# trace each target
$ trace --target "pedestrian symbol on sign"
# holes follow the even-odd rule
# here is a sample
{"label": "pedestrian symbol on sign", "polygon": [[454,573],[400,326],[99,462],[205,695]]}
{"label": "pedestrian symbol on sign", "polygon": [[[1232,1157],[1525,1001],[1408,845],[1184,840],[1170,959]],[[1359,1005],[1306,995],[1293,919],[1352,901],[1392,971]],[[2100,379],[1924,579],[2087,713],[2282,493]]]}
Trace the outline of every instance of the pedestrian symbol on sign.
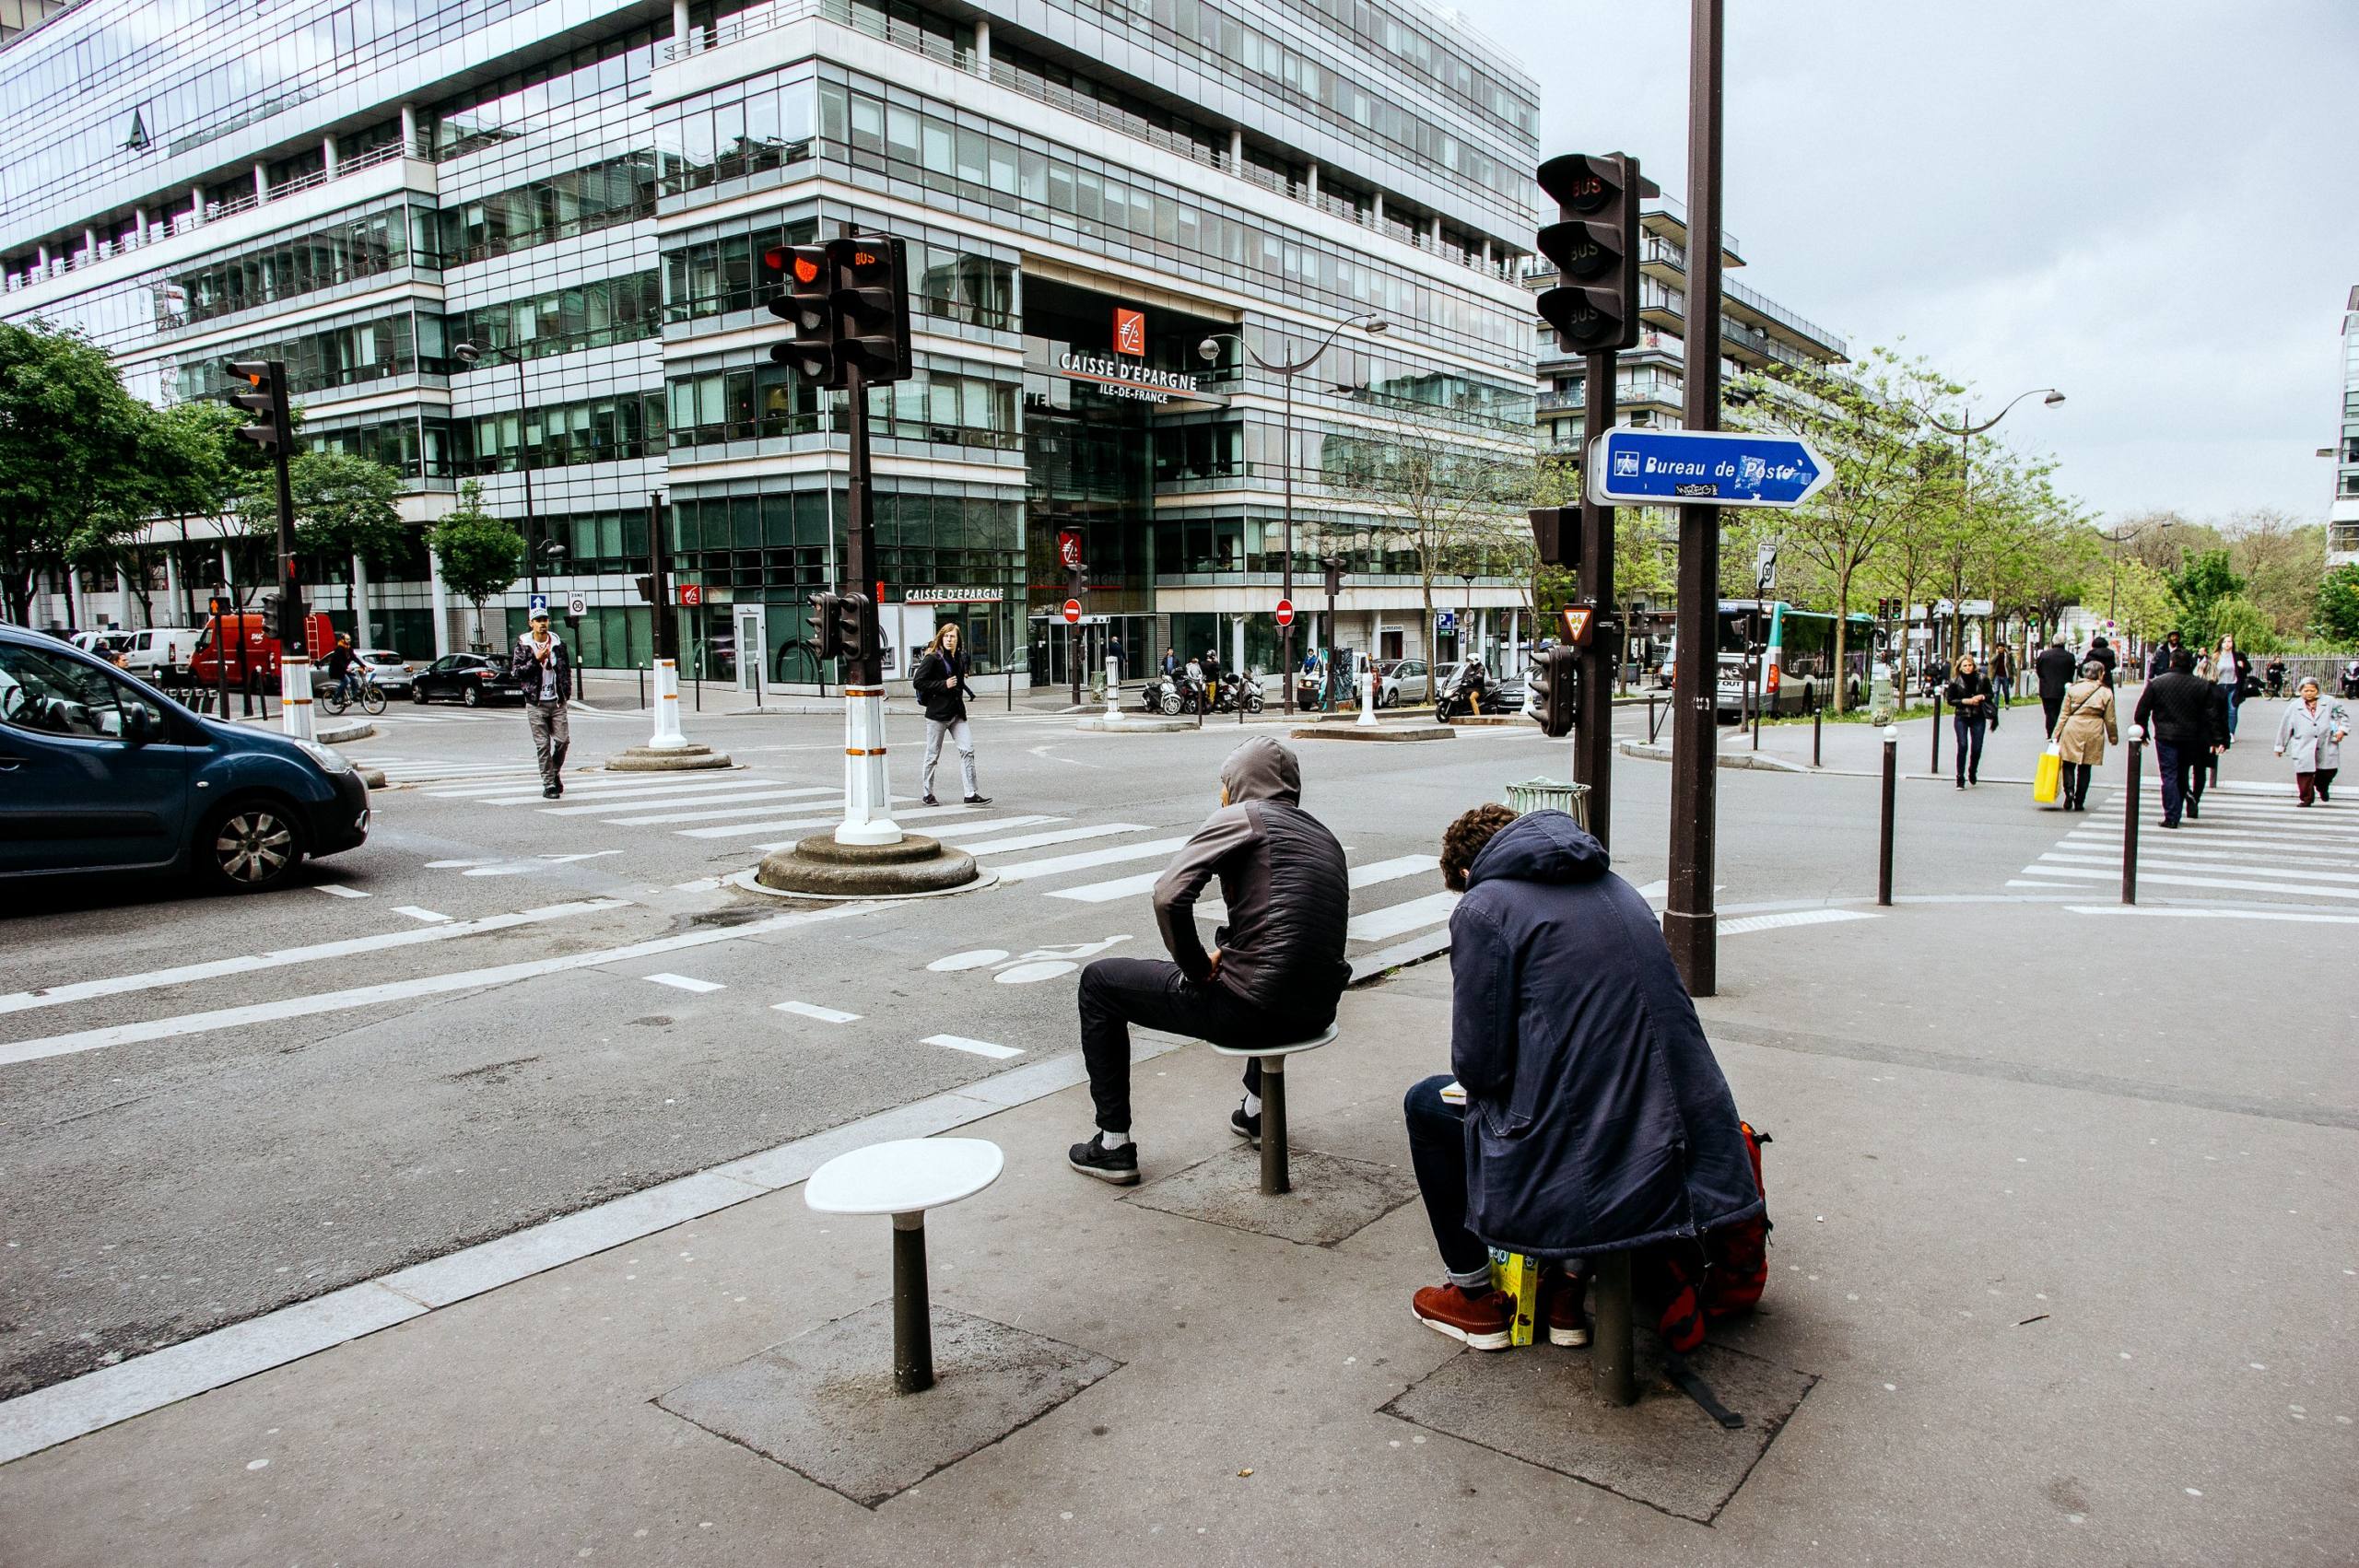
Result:
{"label": "pedestrian symbol on sign", "polygon": [[1636,475],[1638,472],[1638,456],[1635,451],[1622,451],[1615,452],[1614,469],[1616,475]]}

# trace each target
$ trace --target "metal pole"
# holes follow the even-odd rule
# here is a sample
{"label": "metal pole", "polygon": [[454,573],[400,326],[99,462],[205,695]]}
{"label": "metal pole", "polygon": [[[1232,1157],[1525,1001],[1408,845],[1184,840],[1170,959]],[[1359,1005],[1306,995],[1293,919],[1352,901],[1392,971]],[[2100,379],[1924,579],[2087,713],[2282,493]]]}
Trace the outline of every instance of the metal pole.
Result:
{"label": "metal pole", "polygon": [[1822,754],[1823,733],[1823,701],[1813,707],[1813,767],[1823,766]]}
{"label": "metal pole", "polygon": [[[1283,371],[1284,405],[1282,446],[1284,472],[1282,599],[1291,607],[1294,591],[1294,519],[1293,486],[1294,455],[1293,428],[1293,381],[1296,369],[1290,356]],[[1290,621],[1280,628],[1282,653],[1281,661],[1284,711],[1290,718],[1296,710],[1294,696],[1295,667],[1292,656],[1292,625]]]}
{"label": "metal pole", "polygon": [[934,1386],[923,1212],[893,1215],[894,1304],[894,1377],[897,1395],[920,1393]]}
{"label": "metal pole", "polygon": [[[1611,669],[1620,661],[1620,637],[1603,627],[1595,627],[1590,648],[1582,656],[1587,664],[1572,744],[1574,778],[1589,787],[1587,828],[1602,846],[1610,848],[1613,738]],[[1610,617],[1614,601],[1614,510],[1589,500],[1585,485],[1580,511],[1580,576],[1583,597],[1595,604],[1600,617]],[[1616,354],[1611,349],[1585,357],[1585,439],[1593,440],[1611,426],[1614,417]]]}
{"label": "metal pole", "polygon": [[[1597,1255],[1593,1259],[1590,1296],[1596,1335],[1591,1352],[1592,1392],[1610,1404],[1625,1407],[1637,1403],[1637,1389],[1635,1373],[1634,1320],[1630,1252],[1618,1251]],[[1699,4],[1717,4],[1717,0],[1699,0]]]}
{"label": "metal pole", "polygon": [[536,537],[531,474],[531,454],[524,438],[525,405],[526,399],[523,358],[511,349],[509,355],[518,372],[519,462],[523,486],[524,532],[527,544],[528,568],[528,592],[537,592],[539,548]]}
{"label": "metal pole", "polygon": [[[1682,508],[1676,638],[1681,649],[1674,689],[1668,894],[1663,921],[1667,944],[1691,994],[1701,998],[1717,992],[1715,872],[1717,635],[1719,511],[1715,506]],[[1684,423],[1689,430],[1719,428],[1722,254],[1721,204],[1722,27],[1725,0],[1692,0],[1688,202],[1690,228]]]}
{"label": "metal pole", "polygon": [[1893,872],[1896,820],[1897,726],[1890,726],[1885,729],[1883,749],[1882,812],[1879,859],[1879,882],[1878,905],[1887,907],[1892,904]]}
{"label": "metal pole", "polygon": [[1941,725],[1942,695],[1937,687],[1933,694],[1930,770],[1937,778],[1941,769]]}
{"label": "metal pole", "polygon": [[1262,1084],[1261,1191],[1266,1195],[1281,1195],[1290,1190],[1284,1067],[1285,1059],[1282,1055],[1261,1059]]}
{"label": "metal pole", "polygon": [[2142,731],[2133,726],[2128,753],[2128,776],[2124,825],[2121,900],[2124,905],[2134,905],[2136,901],[2136,877],[2140,818],[2142,803],[2141,797],[2142,757],[2143,736]]}

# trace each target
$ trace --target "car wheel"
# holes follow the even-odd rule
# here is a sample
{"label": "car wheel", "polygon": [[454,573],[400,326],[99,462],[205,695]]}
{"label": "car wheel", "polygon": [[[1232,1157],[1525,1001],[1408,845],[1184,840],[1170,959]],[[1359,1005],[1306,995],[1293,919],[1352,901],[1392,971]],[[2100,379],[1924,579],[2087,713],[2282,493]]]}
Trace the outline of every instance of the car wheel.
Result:
{"label": "car wheel", "polygon": [[464,706],[470,708],[480,708],[483,700],[480,686],[469,685],[464,689],[462,699]]}
{"label": "car wheel", "polygon": [[415,705],[425,706],[428,700],[428,694],[422,685],[414,685],[411,693],[411,696]]}
{"label": "car wheel", "polygon": [[301,830],[286,808],[267,799],[250,799],[230,802],[206,818],[195,848],[195,860],[202,878],[217,890],[243,893],[264,891],[281,884],[302,858]]}

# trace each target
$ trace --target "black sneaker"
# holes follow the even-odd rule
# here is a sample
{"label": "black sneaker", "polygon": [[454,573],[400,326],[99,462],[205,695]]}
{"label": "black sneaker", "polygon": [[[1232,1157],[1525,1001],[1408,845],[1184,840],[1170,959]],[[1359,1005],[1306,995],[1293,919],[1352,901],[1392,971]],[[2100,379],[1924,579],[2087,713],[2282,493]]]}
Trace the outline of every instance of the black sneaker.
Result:
{"label": "black sneaker", "polygon": [[1262,1120],[1261,1114],[1249,1114],[1241,1102],[1232,1115],[1229,1123],[1232,1131],[1258,1148],[1261,1140]]}
{"label": "black sneaker", "polygon": [[550,799],[556,799],[560,791],[556,783],[546,784],[542,792],[544,798]]}
{"label": "black sneaker", "polygon": [[1106,1149],[1102,1134],[1094,1134],[1089,1142],[1072,1145],[1069,1151],[1069,1164],[1075,1170],[1116,1185],[1135,1185],[1139,1180],[1137,1148],[1133,1141],[1115,1150]]}
{"label": "black sneaker", "polygon": [[938,801],[930,792],[921,797],[921,804],[926,807],[933,807],[939,804]]}
{"label": "black sneaker", "polygon": [[2200,820],[2200,798],[2191,798],[2185,802],[2186,816],[2192,820]]}
{"label": "black sneaker", "polygon": [[561,776],[552,781],[556,795],[561,798],[565,791],[564,782]]}
{"label": "black sneaker", "polygon": [[970,805],[984,805],[992,803],[992,798],[977,794],[964,796],[964,803]]}

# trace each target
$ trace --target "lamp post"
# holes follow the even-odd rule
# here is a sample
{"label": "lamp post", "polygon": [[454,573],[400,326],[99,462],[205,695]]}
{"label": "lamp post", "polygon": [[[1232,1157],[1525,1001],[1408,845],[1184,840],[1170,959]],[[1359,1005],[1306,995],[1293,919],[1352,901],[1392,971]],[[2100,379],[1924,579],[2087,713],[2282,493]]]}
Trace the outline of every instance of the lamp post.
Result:
{"label": "lamp post", "polygon": [[453,346],[453,357],[472,369],[487,352],[513,365],[517,372],[519,433],[518,460],[522,481],[524,533],[527,543],[528,592],[538,592],[538,565],[541,555],[534,521],[529,452],[524,444],[525,394],[524,359],[511,347],[498,345],[489,349],[464,341]]}
{"label": "lamp post", "polygon": [[[1921,408],[1917,411],[1929,426],[1944,435],[1959,439],[1961,453],[1961,525],[1967,523],[1970,514],[1970,439],[1993,428],[2016,405],[2027,398],[2044,393],[2043,406],[2055,407],[2066,402],[2064,393],[2051,387],[2029,390],[2010,400],[1996,415],[1978,424],[1973,422],[1969,404],[1954,427]],[[1953,647],[1949,657],[1956,658],[1957,633],[1963,619],[1962,603],[1953,600]]]}
{"label": "lamp post", "polygon": [[[1265,359],[1246,344],[1242,333],[1223,333],[1207,335],[1198,345],[1199,356],[1208,364],[1217,362],[1221,339],[1235,339],[1240,350],[1259,368],[1281,377],[1284,392],[1282,464],[1284,474],[1282,596],[1291,603],[1294,590],[1293,432],[1294,377],[1316,363],[1343,330],[1357,324],[1372,336],[1389,329],[1389,322],[1371,313],[1359,313],[1337,323],[1308,356],[1293,361]],[[1292,629],[1290,625],[1281,627],[1281,662],[1285,712],[1294,712],[1294,664],[1291,658]]]}

